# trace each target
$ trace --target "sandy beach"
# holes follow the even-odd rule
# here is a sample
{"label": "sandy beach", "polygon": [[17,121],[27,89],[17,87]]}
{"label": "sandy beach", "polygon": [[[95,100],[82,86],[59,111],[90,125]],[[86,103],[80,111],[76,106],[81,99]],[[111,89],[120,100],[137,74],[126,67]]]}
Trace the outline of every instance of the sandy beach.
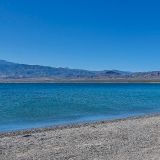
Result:
{"label": "sandy beach", "polygon": [[122,120],[109,121],[78,125],[60,127],[54,128],[34,129],[26,131],[22,131],[6,133],[0,133],[0,159],[3,160],[69,160],[160,160],[160,115],[150,116],[134,118],[130,118]]}

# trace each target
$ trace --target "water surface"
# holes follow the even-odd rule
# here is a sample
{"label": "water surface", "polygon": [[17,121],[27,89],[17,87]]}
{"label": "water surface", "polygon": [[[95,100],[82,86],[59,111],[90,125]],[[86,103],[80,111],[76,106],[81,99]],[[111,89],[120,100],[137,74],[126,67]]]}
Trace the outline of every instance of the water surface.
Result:
{"label": "water surface", "polygon": [[74,123],[101,120],[114,119],[118,118],[122,118],[130,116],[140,115],[160,112],[160,84],[0,84],[0,131],[7,131],[40,127],[43,127],[53,125],[58,125]]}

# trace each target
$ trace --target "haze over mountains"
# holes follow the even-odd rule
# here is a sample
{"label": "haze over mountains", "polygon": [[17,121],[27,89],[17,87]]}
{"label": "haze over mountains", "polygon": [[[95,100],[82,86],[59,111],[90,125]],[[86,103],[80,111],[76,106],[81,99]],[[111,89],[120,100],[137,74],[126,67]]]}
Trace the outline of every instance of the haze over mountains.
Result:
{"label": "haze over mountains", "polygon": [[17,82],[21,81],[28,82],[51,81],[55,82],[62,81],[104,81],[108,82],[117,81],[160,81],[160,71],[144,72],[127,72],[115,70],[94,71],[83,70],[79,69],[59,68],[50,67],[46,66],[34,65],[21,64],[10,62],[8,62],[4,60],[0,60],[0,81],[3,82]]}

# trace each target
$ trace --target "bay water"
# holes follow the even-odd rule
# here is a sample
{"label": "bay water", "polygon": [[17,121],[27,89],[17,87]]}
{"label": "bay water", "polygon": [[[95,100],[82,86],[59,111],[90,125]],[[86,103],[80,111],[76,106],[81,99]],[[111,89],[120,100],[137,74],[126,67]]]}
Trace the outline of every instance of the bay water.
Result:
{"label": "bay water", "polygon": [[92,122],[92,121],[107,120],[115,119],[148,114],[160,113],[160,84],[126,84],[91,84],[87,83],[83,84],[72,83],[62,84],[0,84],[0,131],[11,131],[32,128],[62,125],[77,123]]}

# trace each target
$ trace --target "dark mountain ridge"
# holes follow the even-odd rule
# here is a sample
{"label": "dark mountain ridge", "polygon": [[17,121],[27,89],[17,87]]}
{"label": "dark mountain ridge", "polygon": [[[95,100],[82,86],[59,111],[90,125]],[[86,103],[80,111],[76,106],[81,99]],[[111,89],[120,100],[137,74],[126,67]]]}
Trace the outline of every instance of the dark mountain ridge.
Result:
{"label": "dark mountain ridge", "polygon": [[4,60],[0,60],[0,79],[1,81],[10,80],[21,80],[21,79],[25,80],[34,79],[35,81],[40,79],[43,80],[49,80],[53,81],[58,80],[69,80],[75,80],[82,81],[80,80],[92,81],[96,80],[105,81],[127,81],[131,80],[136,81],[142,80],[147,81],[160,81],[160,71],[144,72],[127,72],[116,70],[93,71],[84,70],[80,69],[58,68],[46,66],[34,65],[21,64],[10,62]]}

